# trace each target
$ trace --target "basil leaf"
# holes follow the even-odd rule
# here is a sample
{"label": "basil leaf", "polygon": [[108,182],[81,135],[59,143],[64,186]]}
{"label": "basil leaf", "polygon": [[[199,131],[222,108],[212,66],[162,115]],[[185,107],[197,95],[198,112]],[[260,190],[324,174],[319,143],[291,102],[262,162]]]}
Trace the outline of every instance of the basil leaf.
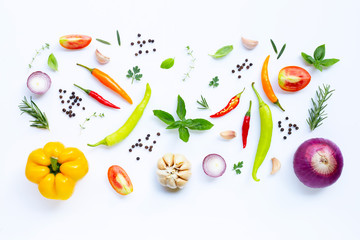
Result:
{"label": "basil leaf", "polygon": [[171,129],[180,128],[178,127],[183,126],[183,122],[181,121],[176,121],[174,122],[167,127],[165,128],[167,129]]}
{"label": "basil leaf", "polygon": [[174,58],[169,58],[167,59],[162,62],[160,67],[163,69],[171,69],[169,68],[173,67],[174,63]]}
{"label": "basil leaf", "polygon": [[314,67],[319,70],[322,71],[323,68],[322,67],[320,64],[321,63],[317,61],[314,63]]}
{"label": "basil leaf", "polygon": [[211,129],[214,125],[210,122],[209,121],[204,119],[199,118],[197,119],[192,119],[192,123],[189,125],[187,125],[185,126],[192,130],[207,130]]}
{"label": "basil leaf", "polygon": [[174,121],[175,123],[175,121],[174,117],[170,114],[164,111],[160,110],[153,110],[154,115],[160,119],[160,120],[169,125],[173,123]]}
{"label": "basil leaf", "polygon": [[184,121],[182,121],[182,122],[185,127],[187,127],[193,124],[193,120],[191,119],[187,119]]}
{"label": "basil leaf", "polygon": [[322,45],[321,45],[315,49],[314,53],[314,57],[316,61],[317,60],[320,61],[324,59],[325,53],[325,44],[324,44]]}
{"label": "basil leaf", "polygon": [[179,131],[179,135],[180,139],[184,141],[184,142],[188,142],[190,134],[189,133],[188,129],[186,127],[182,126],[181,126],[178,131]]}
{"label": "basil leaf", "polygon": [[309,55],[305,54],[307,53],[302,52],[301,55],[306,62],[310,64],[314,64],[315,62],[314,58]]}
{"label": "basil leaf", "polygon": [[185,120],[186,112],[185,103],[183,99],[182,99],[180,95],[178,95],[178,98],[177,111],[176,111],[178,116],[181,120]]}
{"label": "basil leaf", "polygon": [[339,61],[341,60],[337,59],[334,59],[334,58],[332,59],[325,59],[320,62],[321,65],[325,67],[328,67],[333,65]]}
{"label": "basil leaf", "polygon": [[54,55],[52,54],[54,53],[51,53],[48,58],[48,66],[55,71],[58,71],[58,63]]}
{"label": "basil leaf", "polygon": [[209,55],[214,58],[219,58],[223,57],[227,55],[233,50],[233,46],[231,45],[227,45],[229,46],[225,46],[216,51],[216,53],[212,55],[210,53]]}

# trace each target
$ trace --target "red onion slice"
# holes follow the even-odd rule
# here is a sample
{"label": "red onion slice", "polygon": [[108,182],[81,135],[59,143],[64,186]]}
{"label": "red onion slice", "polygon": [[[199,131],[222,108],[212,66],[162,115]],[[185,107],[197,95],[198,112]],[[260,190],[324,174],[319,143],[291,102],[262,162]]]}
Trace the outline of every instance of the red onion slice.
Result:
{"label": "red onion slice", "polygon": [[202,166],[205,173],[206,174],[211,177],[219,177],[223,175],[226,169],[226,163],[224,159],[220,155],[216,154],[209,154],[204,158]]}
{"label": "red onion slice", "polygon": [[34,72],[28,77],[27,82],[27,86],[31,92],[32,92],[35,94],[41,95],[47,92],[51,85],[51,80],[49,76],[45,73],[40,71],[35,71],[37,72]]}

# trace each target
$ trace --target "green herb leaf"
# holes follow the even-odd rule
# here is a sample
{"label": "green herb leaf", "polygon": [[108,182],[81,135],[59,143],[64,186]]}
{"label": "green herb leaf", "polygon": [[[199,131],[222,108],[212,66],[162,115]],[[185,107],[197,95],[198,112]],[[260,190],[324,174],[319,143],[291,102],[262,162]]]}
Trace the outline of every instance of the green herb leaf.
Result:
{"label": "green herb leaf", "polygon": [[116,34],[117,32],[117,37],[118,45],[121,46],[120,34],[119,33],[117,29]]}
{"label": "green herb leaf", "polygon": [[49,125],[48,120],[45,113],[40,110],[39,108],[32,99],[30,96],[30,101],[29,103],[25,96],[23,101],[22,99],[22,101],[21,105],[18,106],[20,110],[22,113],[20,114],[26,113],[33,117],[35,119],[30,121],[31,125],[29,126],[33,127],[45,129],[49,129]]}
{"label": "green herb leaf", "polygon": [[315,68],[321,71],[322,71],[323,67],[322,69],[322,66],[321,66],[319,61],[315,61],[314,66]]}
{"label": "green herb leaf", "polygon": [[233,46],[231,45],[227,45],[229,46],[225,46],[216,51],[216,53],[212,55],[210,54],[208,55],[213,56],[211,57],[218,59],[216,58],[221,58],[227,55],[233,50]]}
{"label": "green herb leaf", "polygon": [[189,133],[189,132],[187,128],[183,126],[180,126],[178,132],[179,130],[179,135],[180,139],[184,141],[184,142],[188,142],[190,134]]}
{"label": "green herb leaf", "polygon": [[314,59],[318,61],[320,61],[324,59],[325,55],[325,44],[321,45],[315,49],[314,54]]}
{"label": "green herb leaf", "polygon": [[165,128],[168,129],[172,129],[179,128],[179,127],[184,125],[182,121],[176,121],[174,122]]}
{"label": "green herb leaf", "polygon": [[131,78],[133,76],[133,72],[130,70],[128,70],[128,75],[127,73],[126,77]]}
{"label": "green herb leaf", "polygon": [[173,116],[169,113],[161,110],[153,110],[154,115],[157,117],[162,121],[168,125],[169,125],[175,122],[175,120]]}
{"label": "green herb leaf", "polygon": [[111,45],[112,44],[104,40],[96,38],[96,40],[102,43],[107,45]]}
{"label": "green herb leaf", "polygon": [[171,69],[169,68],[173,67],[174,63],[174,58],[169,58],[167,59],[162,62],[160,67],[163,69]]}
{"label": "green herb leaf", "polygon": [[277,50],[276,46],[272,39],[270,39],[270,41],[271,43],[275,53],[277,54],[278,53]]}
{"label": "green herb leaf", "polygon": [[133,71],[135,75],[136,74],[140,72],[140,68],[138,66],[134,66],[136,67],[133,67]]}
{"label": "green herb leaf", "polygon": [[333,58],[334,59],[325,59],[320,62],[321,65],[325,67],[329,67],[333,65],[339,61],[341,60],[337,59]]}
{"label": "green herb leaf", "polygon": [[208,103],[207,102],[205,98],[201,95],[201,101],[197,101],[198,104],[202,106],[203,107],[198,107],[198,109],[209,109]]}
{"label": "green herb leaf", "polygon": [[135,77],[136,80],[140,81],[143,75],[141,74],[136,74]]}
{"label": "green herb leaf", "polygon": [[133,71],[132,72],[130,68],[128,71],[128,74],[126,76],[127,78],[131,78],[132,80],[132,84],[134,80],[140,81],[143,76],[143,74],[137,74],[140,72],[140,68],[138,66],[134,66],[136,67],[133,67]]}
{"label": "green herb leaf", "polygon": [[180,95],[178,95],[178,101],[177,108],[176,112],[178,116],[181,120],[185,120],[186,112],[185,104],[183,99],[182,99]]}
{"label": "green herb leaf", "polygon": [[285,43],[280,51],[278,56],[277,59],[279,59],[283,53],[286,47],[286,45]]}
{"label": "green herb leaf", "polygon": [[192,119],[192,120],[191,124],[184,125],[187,127],[192,130],[207,130],[211,129],[214,125],[210,122],[207,120],[199,118],[195,119]]}
{"label": "green herb leaf", "polygon": [[54,53],[51,53],[48,58],[48,66],[55,71],[58,71],[58,64],[57,60],[53,54]]}
{"label": "green herb leaf", "polygon": [[233,169],[236,173],[237,174],[241,174],[241,172],[240,168],[244,167],[243,166],[243,161],[239,162],[238,164],[234,164]]}
{"label": "green herb leaf", "polygon": [[214,88],[218,86],[219,85],[218,81],[219,83],[219,79],[218,76],[217,76],[213,78],[212,81],[209,82],[209,86],[212,86]]}
{"label": "green herb leaf", "polygon": [[315,63],[315,59],[309,55],[305,54],[307,53],[302,52],[301,55],[305,61],[309,64],[314,64]]}

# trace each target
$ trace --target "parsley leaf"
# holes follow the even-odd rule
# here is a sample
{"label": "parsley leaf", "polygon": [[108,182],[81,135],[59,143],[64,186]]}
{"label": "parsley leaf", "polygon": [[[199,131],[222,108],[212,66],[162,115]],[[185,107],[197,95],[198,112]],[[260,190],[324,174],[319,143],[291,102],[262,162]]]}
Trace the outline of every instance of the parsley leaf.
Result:
{"label": "parsley leaf", "polygon": [[132,84],[134,80],[140,81],[143,76],[143,74],[137,74],[140,73],[140,68],[138,66],[134,66],[136,67],[133,67],[133,72],[130,68],[128,71],[128,74],[126,76],[127,78],[131,78],[132,80]]}
{"label": "parsley leaf", "polygon": [[237,163],[239,164],[234,164],[233,169],[236,173],[237,174],[241,174],[241,172],[240,168],[244,167],[243,166],[243,161],[239,162]]}
{"label": "parsley leaf", "polygon": [[218,76],[217,76],[213,78],[212,81],[209,82],[209,86],[212,86],[214,88],[218,86],[219,85],[218,81],[219,83],[219,79]]}

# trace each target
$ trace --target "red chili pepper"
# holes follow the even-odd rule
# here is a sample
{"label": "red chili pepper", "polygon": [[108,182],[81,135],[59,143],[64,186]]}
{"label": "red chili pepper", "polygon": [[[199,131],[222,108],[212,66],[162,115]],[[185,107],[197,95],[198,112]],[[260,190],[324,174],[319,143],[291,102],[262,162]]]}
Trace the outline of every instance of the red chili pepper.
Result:
{"label": "red chili pepper", "polygon": [[210,116],[211,118],[215,118],[223,116],[231,111],[235,108],[236,108],[239,103],[241,94],[242,94],[245,89],[244,87],[243,91],[238,94],[232,98],[229,102],[226,107],[223,108],[223,109],[216,113]]}
{"label": "red chili pepper", "polygon": [[85,92],[90,96],[96,100],[100,103],[107,106],[117,109],[121,109],[107,100],[105,99],[97,93],[91,90],[87,89],[85,89],[75,84],[74,85],[79,88]]}
{"label": "red chili pepper", "polygon": [[252,102],[250,99],[250,103],[248,111],[247,111],[243,121],[242,130],[242,134],[243,148],[245,148],[247,143],[248,129],[249,131],[250,123],[250,115]]}

